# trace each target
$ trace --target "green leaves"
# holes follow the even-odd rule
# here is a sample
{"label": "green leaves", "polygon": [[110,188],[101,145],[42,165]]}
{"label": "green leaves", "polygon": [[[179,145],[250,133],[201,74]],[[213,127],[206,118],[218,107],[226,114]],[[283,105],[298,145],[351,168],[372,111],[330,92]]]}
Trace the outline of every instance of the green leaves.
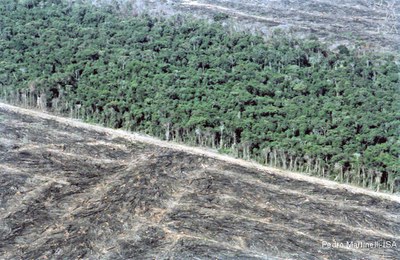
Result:
{"label": "green leaves", "polygon": [[[266,42],[259,36],[235,32],[228,34],[221,25],[176,17],[166,20],[160,18],[119,16],[111,9],[74,5],[70,8],[60,2],[28,0],[17,6],[13,0],[4,0],[6,8],[0,6],[0,87],[3,98],[35,106],[40,95],[47,97],[47,104],[57,104],[57,112],[66,112],[114,127],[121,127],[182,141],[215,147],[225,150],[246,149],[245,155],[260,156],[260,148],[266,148],[269,160],[273,157],[277,165],[297,164],[294,169],[311,169],[311,162],[316,163],[315,169],[325,167],[326,172],[338,172],[337,165],[343,166],[342,170],[351,171],[353,167],[363,165],[374,171],[398,173],[399,137],[400,120],[398,99],[399,68],[391,57],[358,56],[345,46],[339,46],[335,53],[315,39],[295,39],[285,36],[283,32],[276,32]],[[216,15],[217,20],[227,19],[226,15]],[[83,105],[77,112],[76,104]],[[359,155],[356,164],[354,154]]]}

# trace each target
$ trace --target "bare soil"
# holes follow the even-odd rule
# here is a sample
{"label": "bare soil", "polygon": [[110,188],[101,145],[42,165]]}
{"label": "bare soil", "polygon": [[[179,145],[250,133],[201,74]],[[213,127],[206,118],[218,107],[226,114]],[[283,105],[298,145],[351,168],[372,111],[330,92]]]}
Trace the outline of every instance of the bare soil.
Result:
{"label": "bare soil", "polygon": [[[164,142],[153,138],[86,124],[76,121],[0,104],[0,258],[13,259],[233,259],[400,259],[400,198],[393,195],[378,193],[290,172],[285,172],[217,154],[213,151]],[[390,246],[367,247],[346,246],[347,242],[378,243],[390,242]],[[333,247],[324,249],[323,242],[333,243]]]}
{"label": "bare soil", "polygon": [[396,0],[339,0],[335,1],[327,0],[249,0],[245,1],[241,0],[169,0],[170,5],[180,11],[202,17],[211,17],[218,13],[227,13],[238,29],[243,27],[247,31],[252,31],[267,35],[278,28],[302,37],[310,35],[314,35],[325,41],[334,47],[340,44],[353,45],[361,45],[364,50],[385,51],[400,51],[400,2]]}

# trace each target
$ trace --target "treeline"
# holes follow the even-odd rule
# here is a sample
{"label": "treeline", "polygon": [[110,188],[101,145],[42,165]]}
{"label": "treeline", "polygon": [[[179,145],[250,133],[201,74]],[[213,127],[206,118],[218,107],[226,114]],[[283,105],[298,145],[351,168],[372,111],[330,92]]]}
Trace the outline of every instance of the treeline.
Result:
{"label": "treeline", "polygon": [[392,57],[361,53],[341,46],[333,52],[315,39],[295,39],[278,32],[265,41],[260,37],[242,33],[229,33],[218,23],[209,23],[181,17],[167,19],[144,16],[136,17],[118,16],[115,9],[64,3],[60,1],[19,1],[4,0],[0,8],[0,97],[8,102],[28,107],[36,107],[112,127],[142,132],[166,139],[219,149],[224,152],[270,165],[379,189],[395,190],[395,179],[399,177],[399,69]]}

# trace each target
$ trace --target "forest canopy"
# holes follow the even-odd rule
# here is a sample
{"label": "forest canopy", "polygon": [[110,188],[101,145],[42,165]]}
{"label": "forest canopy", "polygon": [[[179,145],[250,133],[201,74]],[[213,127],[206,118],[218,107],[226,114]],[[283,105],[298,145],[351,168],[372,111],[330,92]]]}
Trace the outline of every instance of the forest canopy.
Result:
{"label": "forest canopy", "polygon": [[297,39],[276,31],[269,39],[240,32],[230,32],[218,22],[221,17],[212,23],[178,16],[170,18],[156,18],[148,16],[126,16],[110,6],[97,7],[81,4],[69,4],[62,1],[4,0],[0,8],[0,96],[7,102],[29,107],[36,107],[112,127],[142,132],[169,140],[210,147],[248,159],[253,159],[269,165],[312,174],[374,188],[394,190],[395,179],[400,177],[399,150],[400,119],[399,108],[399,67],[392,57],[350,50],[344,45],[332,51],[316,39]]}

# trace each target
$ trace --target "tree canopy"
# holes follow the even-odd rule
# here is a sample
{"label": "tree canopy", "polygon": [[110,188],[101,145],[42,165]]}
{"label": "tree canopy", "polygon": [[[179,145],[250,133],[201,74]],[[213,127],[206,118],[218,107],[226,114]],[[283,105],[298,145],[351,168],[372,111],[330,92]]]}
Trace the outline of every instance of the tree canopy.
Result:
{"label": "tree canopy", "polygon": [[[316,39],[296,39],[277,32],[266,41],[260,36],[228,31],[218,22],[211,23],[179,16],[167,19],[147,16],[129,17],[121,15],[110,7],[97,7],[80,4],[68,4],[61,1],[18,1],[4,0],[0,8],[0,83],[2,100],[30,107],[36,107],[116,128],[138,131],[171,140],[216,148],[240,157],[255,159],[265,164],[318,175],[338,180],[384,189],[393,189],[394,180],[399,176],[399,121],[399,69],[392,57],[360,53],[342,46],[333,52]],[[219,15],[215,21],[223,20]]]}

